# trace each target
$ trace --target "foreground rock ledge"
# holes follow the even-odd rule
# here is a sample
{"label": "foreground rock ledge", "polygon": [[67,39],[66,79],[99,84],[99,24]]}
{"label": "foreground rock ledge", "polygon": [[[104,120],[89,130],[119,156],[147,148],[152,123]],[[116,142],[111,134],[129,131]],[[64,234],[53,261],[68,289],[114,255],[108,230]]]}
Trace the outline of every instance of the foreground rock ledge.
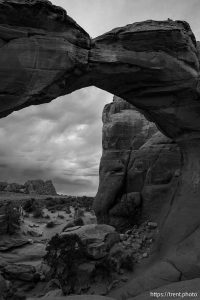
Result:
{"label": "foreground rock ledge", "polygon": [[[68,16],[64,10],[53,5],[49,1],[7,0],[0,0],[0,75],[1,79],[0,96],[0,116],[4,117],[14,111],[33,104],[38,104],[49,102],[57,97],[87,86],[93,85],[110,92],[126,100],[135,106],[151,120],[155,122],[163,133],[177,142],[182,152],[182,167],[177,186],[160,228],[160,235],[155,252],[155,257],[154,265],[144,275],[137,278],[123,290],[124,299],[135,296],[145,291],[165,285],[170,281],[184,280],[198,277],[200,272],[199,262],[200,240],[200,220],[199,216],[200,206],[199,196],[200,192],[200,138],[199,51],[199,44],[196,40],[188,24],[182,21],[148,21],[136,23],[115,29],[91,41],[88,34]],[[121,298],[121,294],[119,290],[116,297]]]}

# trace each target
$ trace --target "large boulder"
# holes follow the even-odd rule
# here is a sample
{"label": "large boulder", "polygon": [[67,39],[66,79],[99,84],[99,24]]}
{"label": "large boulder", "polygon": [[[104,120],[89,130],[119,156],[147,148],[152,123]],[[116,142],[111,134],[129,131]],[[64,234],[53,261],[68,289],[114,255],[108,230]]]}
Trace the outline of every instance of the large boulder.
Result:
{"label": "large boulder", "polygon": [[56,190],[51,180],[46,181],[40,180],[30,180],[26,182],[25,181],[24,188],[25,186],[25,191],[27,194],[31,194],[48,195],[57,195]]}
{"label": "large boulder", "polygon": [[86,252],[87,253],[85,254],[94,259],[99,259],[105,257],[107,253],[110,249],[112,247],[113,243],[119,242],[120,238],[119,234],[115,231],[114,227],[104,224],[96,225],[98,224],[91,224],[89,225],[79,226],[66,229],[62,234],[61,232],[61,237],[70,236],[76,235],[81,241],[85,247],[84,248]]}
{"label": "large boulder", "polygon": [[19,264],[7,264],[4,268],[3,266],[2,272],[5,278],[9,280],[29,282],[35,282],[39,280],[40,279],[39,274],[36,273],[36,271],[35,267],[29,265]]}
{"label": "large boulder", "polygon": [[[45,262],[51,268],[47,275],[48,279],[58,280],[64,294],[64,295],[75,294],[82,294],[86,289],[88,294],[92,294],[100,287],[104,290],[98,293],[106,294],[112,278],[111,273],[118,271],[113,265],[113,257],[111,249],[113,249],[114,245],[120,243],[120,236],[113,227],[105,224],[98,225],[94,224],[79,226],[73,228],[69,228],[64,232],[53,237],[49,242],[47,248],[47,253],[45,257]],[[121,264],[126,260],[126,250],[119,254],[124,257],[121,260]]]}

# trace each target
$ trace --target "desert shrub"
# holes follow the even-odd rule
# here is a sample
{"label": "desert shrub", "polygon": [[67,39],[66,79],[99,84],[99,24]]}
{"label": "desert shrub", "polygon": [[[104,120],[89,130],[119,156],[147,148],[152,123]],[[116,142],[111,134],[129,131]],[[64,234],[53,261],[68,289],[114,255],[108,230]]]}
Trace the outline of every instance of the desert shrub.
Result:
{"label": "desert shrub", "polygon": [[5,217],[6,231],[8,234],[12,234],[16,233],[19,229],[20,225],[20,213],[18,207],[14,206],[15,205],[11,202],[7,202],[5,206]]}
{"label": "desert shrub", "polygon": [[23,208],[27,213],[33,213],[33,217],[36,218],[44,217],[43,216],[43,212],[42,207],[38,200],[34,199],[36,198],[32,198],[30,199],[29,199],[24,203]]}
{"label": "desert shrub", "polygon": [[78,264],[85,259],[84,252],[84,247],[80,239],[77,235],[72,235],[60,236],[57,234],[50,240],[48,245],[46,249],[47,251],[45,258],[46,263],[50,266],[50,271],[49,275],[51,279],[58,279],[58,280],[65,296],[74,292],[76,287],[78,275]]}
{"label": "desert shrub", "polygon": [[38,205],[37,208],[36,206],[33,212],[33,217],[35,218],[39,218],[43,217],[43,212],[42,207]]}
{"label": "desert shrub", "polygon": [[26,200],[25,204],[24,202],[23,209],[28,213],[34,212],[32,211],[34,210],[36,205],[36,201],[35,198],[31,198],[31,199]]}
{"label": "desert shrub", "polygon": [[46,207],[48,208],[53,207],[58,204],[58,202],[56,198],[48,197],[44,200],[46,200],[45,203]]}

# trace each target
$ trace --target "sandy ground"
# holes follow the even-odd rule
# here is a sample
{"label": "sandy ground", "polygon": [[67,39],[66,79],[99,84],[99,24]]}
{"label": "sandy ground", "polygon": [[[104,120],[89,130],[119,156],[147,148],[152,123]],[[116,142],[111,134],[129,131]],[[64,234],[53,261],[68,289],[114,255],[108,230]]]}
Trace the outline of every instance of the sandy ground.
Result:
{"label": "sandy ground", "polygon": [[[21,228],[21,234],[14,236],[14,238],[21,238],[25,239],[30,240],[30,244],[25,245],[11,250],[0,252],[0,262],[16,263],[33,265],[35,266],[39,264],[45,254],[45,250],[48,240],[52,238],[56,234],[61,232],[64,227],[68,222],[73,220],[74,210],[71,206],[71,214],[68,214],[64,211],[60,211],[52,212],[47,209],[43,209],[44,214],[44,218],[38,218],[34,218],[31,213],[28,217],[24,218]],[[85,212],[85,219],[89,222],[95,222],[95,219],[92,213]],[[52,228],[47,228],[46,225],[49,221],[53,221],[56,225]],[[6,240],[4,241],[12,240],[13,236],[2,236],[0,240]],[[33,236],[29,233],[26,233],[28,229],[29,230],[43,235],[39,236]],[[46,215],[49,215],[49,219],[45,218]]]}

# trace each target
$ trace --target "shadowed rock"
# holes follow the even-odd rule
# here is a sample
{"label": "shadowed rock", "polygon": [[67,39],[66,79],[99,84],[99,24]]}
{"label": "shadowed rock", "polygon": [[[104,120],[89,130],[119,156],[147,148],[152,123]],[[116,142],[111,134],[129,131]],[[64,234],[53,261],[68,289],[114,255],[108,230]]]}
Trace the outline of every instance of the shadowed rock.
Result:
{"label": "shadowed rock", "polygon": [[[166,285],[169,280],[174,281],[189,279],[199,276],[200,271],[199,262],[200,240],[200,220],[199,216],[200,206],[199,196],[200,192],[200,132],[199,57],[199,46],[188,24],[183,21],[148,21],[131,24],[111,31],[101,36],[91,40],[88,34],[69,17],[64,10],[53,5],[48,1],[32,0],[0,0],[0,76],[1,80],[0,95],[0,117],[6,116],[13,111],[34,104],[49,102],[57,97],[87,86],[93,85],[112,93],[128,101],[142,111],[149,120],[154,121],[162,132],[177,142],[181,150],[182,155],[181,168],[177,186],[160,228],[160,237],[155,251],[156,257],[153,266],[144,275],[134,279],[123,291],[125,299],[160,286]],[[122,294],[118,291],[117,297],[121,298]]]}
{"label": "shadowed rock", "polygon": [[98,222],[106,222],[120,229],[122,229],[149,219],[157,222],[161,222],[167,205],[171,204],[171,199],[176,189],[181,167],[181,156],[180,151],[176,143],[159,132],[154,123],[149,122],[145,118],[136,108],[120,98],[114,96],[114,101],[106,105],[103,112],[103,134],[102,138],[103,152],[100,164],[100,179],[99,188],[94,203],[95,212],[98,218]]}
{"label": "shadowed rock", "polygon": [[[135,153],[157,130],[155,124],[150,122],[130,104],[120,98],[115,96],[113,102],[105,106],[102,117],[103,121],[103,134],[102,138],[103,152],[100,165],[100,180],[98,192],[95,199],[94,208],[99,222],[108,222],[119,228],[119,229],[130,225],[131,222],[133,225],[136,221],[137,208],[141,205],[141,197],[139,188],[136,190],[127,188],[129,177],[128,170],[130,161],[134,159]],[[132,181],[130,185],[134,185]]]}

